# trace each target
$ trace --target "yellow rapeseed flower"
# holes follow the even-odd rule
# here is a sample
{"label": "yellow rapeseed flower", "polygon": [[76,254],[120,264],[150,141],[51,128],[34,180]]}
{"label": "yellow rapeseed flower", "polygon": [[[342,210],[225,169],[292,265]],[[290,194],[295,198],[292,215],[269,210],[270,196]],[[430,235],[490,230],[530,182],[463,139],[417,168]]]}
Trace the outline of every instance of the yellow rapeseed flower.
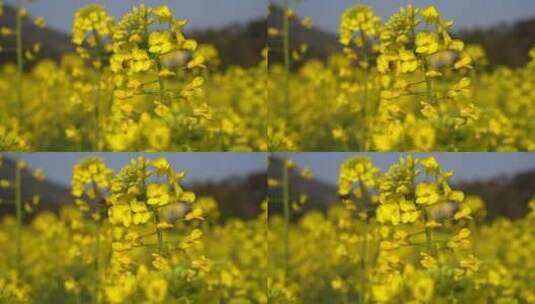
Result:
{"label": "yellow rapeseed flower", "polygon": [[170,197],[169,193],[168,186],[164,184],[150,184],[147,188],[147,203],[148,205],[157,206],[164,206],[170,203]]}
{"label": "yellow rapeseed flower", "polygon": [[156,31],[149,34],[149,52],[154,54],[163,55],[168,53],[173,50],[173,44],[171,40],[171,35],[167,32],[162,32]]}
{"label": "yellow rapeseed flower", "polygon": [[416,53],[427,55],[429,55],[433,54],[437,52],[439,47],[438,42],[438,37],[436,33],[432,32],[419,32],[416,36],[415,45],[416,43]]}

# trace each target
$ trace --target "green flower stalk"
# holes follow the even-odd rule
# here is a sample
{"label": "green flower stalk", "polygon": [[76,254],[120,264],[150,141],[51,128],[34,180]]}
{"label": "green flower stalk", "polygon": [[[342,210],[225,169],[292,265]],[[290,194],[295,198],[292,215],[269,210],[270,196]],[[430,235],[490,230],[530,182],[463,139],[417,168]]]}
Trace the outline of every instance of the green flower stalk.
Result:
{"label": "green flower stalk", "polygon": [[15,168],[15,193],[16,215],[16,268],[18,273],[20,274],[22,269],[21,265],[22,263],[22,228],[23,220],[22,197],[22,189],[21,172],[23,168],[22,163],[19,155]]}
{"label": "green flower stalk", "polygon": [[23,52],[22,29],[22,9],[21,0],[17,0],[16,3],[16,51],[17,65],[16,84],[17,114],[18,122],[22,128],[23,118],[23,81],[22,77],[24,66]]}
{"label": "green flower stalk", "polygon": [[95,246],[94,251],[95,249],[95,253],[94,274],[93,299],[93,303],[98,303],[98,296],[100,287],[100,258],[99,260],[100,254],[100,227],[101,223],[97,221],[97,225],[95,233],[96,235]]}
{"label": "green flower stalk", "polygon": [[366,264],[367,266],[368,244],[369,217],[368,211],[368,207],[370,200],[369,194],[366,189],[360,181],[359,186],[363,194],[364,202],[363,200],[364,216],[364,223],[363,240],[361,244],[361,256],[360,271],[361,275],[360,280],[360,294],[359,292],[360,302],[358,303],[365,303],[366,298],[367,284],[367,271]]}
{"label": "green flower stalk", "polygon": [[289,167],[288,162],[286,158],[284,158],[283,165],[282,180],[283,178],[283,202],[284,224],[284,251],[285,271],[288,276],[289,270],[290,251],[289,246],[290,241],[289,238],[289,229],[291,216],[290,203],[290,196],[289,173]]}
{"label": "green flower stalk", "polygon": [[[421,219],[423,223],[426,241],[426,247],[428,252],[434,255],[432,235],[431,231],[427,225],[429,221],[429,217],[425,206],[418,206],[419,211],[421,215]],[[412,200],[415,201],[416,199],[416,182],[415,180],[416,176],[416,172],[414,160],[410,162],[411,185],[411,192]]]}
{"label": "green flower stalk", "polygon": [[284,65],[284,107],[285,129],[286,127],[285,133],[289,129],[290,109],[290,69],[291,65],[290,50],[290,29],[289,0],[284,0],[283,27],[283,43]]}
{"label": "green flower stalk", "polygon": [[154,208],[152,210],[154,219],[154,223],[156,230],[158,241],[158,250],[160,255],[164,255],[165,251],[164,244],[163,232],[160,228],[159,225],[161,222],[159,213],[158,209]]}

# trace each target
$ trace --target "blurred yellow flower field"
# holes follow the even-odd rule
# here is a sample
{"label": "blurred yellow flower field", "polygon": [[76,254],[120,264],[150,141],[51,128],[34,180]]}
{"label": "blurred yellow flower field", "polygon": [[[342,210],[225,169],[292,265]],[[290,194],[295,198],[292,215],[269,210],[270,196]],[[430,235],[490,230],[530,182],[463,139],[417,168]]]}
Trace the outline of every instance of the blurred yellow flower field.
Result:
{"label": "blurred yellow flower field", "polygon": [[[409,155],[382,171],[368,158],[359,156],[346,159],[339,168],[338,197],[326,212],[306,208],[310,197],[290,188],[289,171],[297,168],[294,162],[285,160],[281,178],[272,176],[268,179],[269,188],[281,190],[281,197],[266,193],[262,213],[249,220],[234,218],[220,221],[217,201],[207,196],[198,196],[183,186],[184,172],[175,169],[165,157],[149,160],[138,156],[118,170],[112,170],[102,159],[92,156],[81,160],[72,168],[71,201],[56,212],[41,208],[39,196],[23,198],[21,191],[31,184],[22,183],[22,173],[31,173],[37,181],[44,181],[46,173],[20,160],[16,163],[14,179],[0,178],[0,189],[14,195],[0,203],[4,205],[13,204],[13,214],[2,217],[0,227],[0,303],[406,303],[532,303],[535,299],[533,291],[533,260],[535,232],[535,199],[531,199],[528,215],[514,221],[503,217],[490,221],[486,216],[486,204],[480,197],[465,194],[451,185],[452,171],[442,167],[434,157],[416,158]],[[315,172],[304,168],[299,175],[309,181]],[[283,206],[281,215],[267,211],[279,204]]]}
{"label": "blurred yellow flower field", "polygon": [[[218,50],[211,45],[199,44],[185,35],[183,30],[187,23],[187,19],[179,19],[167,6],[151,7],[140,4],[117,20],[110,16],[101,4],[92,4],[80,9],[73,17],[72,42],[76,47],[76,53],[65,54],[59,63],[46,59],[33,63],[41,44],[29,45],[18,44],[15,49],[2,52],[17,52],[17,64],[6,64],[0,68],[0,104],[2,108],[0,115],[0,150],[8,151],[31,150],[77,151],[81,150],[130,151],[230,151],[263,151],[267,149],[266,131],[267,113],[265,98],[266,62],[259,62],[256,67],[246,68],[234,66],[224,70],[220,69]],[[2,28],[2,35],[20,41],[25,35],[19,27],[13,28]],[[25,22],[28,15],[22,7],[18,7],[17,24]],[[44,23],[42,18],[35,21],[43,27]],[[23,70],[31,62],[32,70]]]}
{"label": "blurred yellow flower field", "polygon": [[[3,110],[0,117],[0,149],[5,150],[123,150],[190,151],[343,150],[376,151],[532,151],[535,145],[532,136],[535,121],[533,87],[534,51],[530,51],[531,61],[522,68],[488,68],[485,50],[479,45],[467,44],[453,36],[454,25],[434,7],[404,7],[385,21],[376,16],[371,7],[360,5],[348,8],[340,17],[339,39],[343,52],[332,55],[327,62],[313,59],[302,63],[307,46],[291,49],[291,32],[272,27],[267,30],[269,35],[283,40],[284,63],[267,64],[267,53],[281,51],[267,44],[263,61],[251,68],[235,67],[220,70],[217,48],[199,43],[183,34],[187,19],[180,19],[166,6],[157,7],[137,6],[118,20],[109,16],[104,7],[96,4],[81,8],[74,16],[72,42],[76,47],[76,54],[65,54],[60,63],[47,60],[32,63],[41,45],[18,45],[16,49],[2,52],[17,52],[18,63],[1,67],[0,93]],[[1,34],[18,41],[25,33],[16,29],[4,27]],[[297,13],[288,8],[283,16],[288,22],[296,18]],[[305,17],[300,25],[305,28],[313,27],[313,20]],[[29,17],[27,12],[20,7],[18,21]],[[36,18],[35,25],[46,26],[43,18]],[[30,61],[33,67],[27,71],[22,70]]]}
{"label": "blurred yellow flower field", "polygon": [[[72,22],[67,40],[71,49],[55,56],[41,55],[45,46],[26,37],[48,26],[46,18],[32,15],[31,2],[0,0],[0,151],[8,151],[5,164],[0,154],[0,303],[94,303],[262,304],[467,303],[526,304],[535,302],[535,187],[527,190],[535,176],[530,170],[522,180],[524,187],[473,194],[454,179],[455,174],[436,152],[535,152],[535,46],[525,42],[530,51],[520,67],[495,65],[488,47],[465,40],[452,20],[435,6],[402,6],[385,19],[371,6],[356,3],[336,13],[337,31],[325,57],[307,54],[314,46],[294,41],[294,33],[310,33],[316,26],[314,18],[299,15],[300,0],[266,0],[267,16],[265,27],[253,21],[238,34],[239,22],[229,25],[225,36],[210,28],[210,40],[189,27],[187,13],[176,10],[175,2],[153,6],[141,1],[123,13],[92,0],[68,17]],[[135,157],[117,167],[100,151],[199,152],[274,152],[267,156],[261,170],[241,159],[195,170],[175,168],[171,156]],[[23,157],[29,151],[92,151],[81,158],[60,155],[63,167],[68,168],[70,185],[63,187],[61,196],[47,187],[41,196],[28,194],[48,181],[47,170],[32,167]],[[356,151],[368,155],[349,157],[339,164],[336,187],[315,176],[312,167],[301,169],[292,157],[291,151]],[[228,50],[216,44],[223,39],[240,61],[243,35],[260,45],[246,63],[227,64]],[[214,182],[225,169],[250,166],[260,171],[243,179],[243,188],[231,178]],[[397,162],[385,168],[367,151],[406,152]],[[493,199],[516,207],[514,215],[496,211]],[[210,181],[200,187],[186,177],[201,171]],[[498,188],[510,179],[505,173],[490,186]],[[314,160],[324,166],[327,153]],[[412,152],[430,152],[419,158]],[[320,204],[311,206],[317,195]],[[295,180],[304,181],[293,189]]]}
{"label": "blurred yellow flower field", "polygon": [[[2,179],[0,185],[4,189],[14,189],[16,194],[13,201],[5,201],[1,204],[14,203],[17,207],[16,217],[5,216],[0,223],[0,303],[261,303],[267,303],[267,295],[265,291],[267,262],[266,215],[248,221],[236,219],[220,222],[217,203],[211,197],[198,197],[180,185],[185,172],[176,171],[165,158],[151,160],[136,158],[117,172],[110,169],[102,159],[90,157],[81,161],[73,168],[72,187],[73,204],[65,207],[57,214],[46,210],[35,213],[39,206],[39,197],[24,202],[21,197],[21,171],[33,170],[24,161],[18,161],[15,181]],[[34,170],[36,178],[44,178],[42,170]]]}
{"label": "blurred yellow flower field", "polygon": [[[489,69],[484,48],[479,45],[467,44],[453,36],[454,23],[441,14],[434,6],[423,7],[405,6],[386,20],[381,20],[370,6],[357,5],[348,8],[342,13],[339,23],[339,42],[343,51],[330,57],[326,62],[314,58],[304,61],[306,46],[295,47],[291,43],[293,33],[289,26],[271,27],[268,32],[277,47],[271,51],[285,55],[281,63],[270,63],[270,83],[268,89],[272,118],[269,122],[269,140],[274,150],[316,151],[533,151],[535,147],[534,135],[535,107],[534,84],[535,66],[535,47],[530,52],[531,62],[521,68],[513,69],[505,67]],[[291,7],[288,0],[284,9],[283,24],[295,22],[297,14]]]}
{"label": "blurred yellow flower field", "polygon": [[[271,180],[271,189],[283,189],[282,201],[270,199],[270,204],[285,204],[282,216],[274,215],[269,217],[268,241],[269,245],[269,296],[273,303],[530,303],[535,302],[533,262],[535,230],[535,197],[529,204],[530,211],[526,217],[513,221],[503,218],[487,222],[485,202],[478,196],[466,196],[462,192],[451,187],[449,180],[455,173],[444,168],[432,157],[418,159],[408,155],[385,171],[380,171],[369,158],[359,156],[345,160],[340,167],[338,189],[340,200],[325,213],[316,210],[302,211],[309,197],[292,200],[286,193],[292,191],[285,172],[281,180]],[[283,170],[287,171],[294,167],[293,161],[286,160]],[[299,219],[294,223],[290,218]]]}

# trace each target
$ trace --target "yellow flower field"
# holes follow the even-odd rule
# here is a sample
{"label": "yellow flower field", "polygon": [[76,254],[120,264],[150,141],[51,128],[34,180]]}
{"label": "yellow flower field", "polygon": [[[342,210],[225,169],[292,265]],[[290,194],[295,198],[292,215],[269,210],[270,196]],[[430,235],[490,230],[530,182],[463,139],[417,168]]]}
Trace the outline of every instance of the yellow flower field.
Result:
{"label": "yellow flower field", "polygon": [[[467,195],[451,186],[449,182],[454,173],[444,168],[432,157],[420,159],[407,156],[385,171],[379,170],[367,157],[348,158],[340,167],[338,189],[339,201],[333,203],[326,213],[314,210],[303,211],[309,198],[300,194],[294,202],[287,172],[279,179],[270,176],[269,187],[282,190],[282,199],[267,194],[262,214],[251,220],[230,219],[220,222],[217,202],[209,197],[199,197],[181,185],[185,172],[175,170],[165,158],[149,160],[142,157],[134,158],[119,170],[113,170],[99,157],[87,157],[74,165],[71,186],[72,202],[56,213],[40,208],[40,198],[22,199],[21,190],[27,186],[21,182],[21,172],[32,172],[37,180],[45,179],[45,172],[30,167],[23,161],[18,160],[14,180],[0,179],[0,188],[14,192],[13,199],[1,203],[16,205],[15,213],[2,218],[0,222],[0,303],[327,303],[534,303],[534,277],[535,199],[529,203],[530,212],[523,218],[515,220],[500,218],[490,221],[486,217],[485,202],[477,196]],[[284,205],[282,214],[268,214],[268,205]],[[300,175],[307,180],[313,177],[311,169],[304,169]],[[296,165],[288,160],[284,162],[285,173]]]}
{"label": "yellow flower field", "polygon": [[[77,48],[76,54],[66,54],[60,63],[45,60],[35,63],[30,71],[22,70],[39,53],[40,45],[21,45],[10,52],[17,52],[18,63],[1,67],[0,93],[3,110],[0,117],[0,149],[5,150],[69,150],[244,151],[288,150],[433,151],[533,151],[534,115],[533,83],[535,52],[530,51],[531,62],[521,68],[488,68],[484,49],[479,46],[467,44],[453,36],[454,24],[433,7],[405,7],[385,21],[380,20],[371,7],[360,5],[348,8],[340,18],[339,40],[344,52],[334,55],[325,63],[318,60],[300,61],[307,48],[291,49],[291,32],[269,27],[268,34],[284,41],[284,64],[267,64],[267,53],[280,51],[267,44],[263,62],[252,68],[233,67],[223,70],[218,67],[218,50],[209,45],[201,45],[183,34],[188,19],[180,19],[166,6],[156,7],[138,6],[118,20],[110,17],[102,6],[94,4],[80,9],[74,16],[72,42]],[[16,29],[2,28],[2,35],[17,40],[25,34]],[[289,21],[296,18],[296,13],[288,8],[284,17]],[[304,17],[302,26],[309,29],[314,21]],[[28,18],[27,12],[20,8],[20,20]],[[37,17],[35,24],[43,27],[46,21]]]}
{"label": "yellow flower field", "polygon": [[165,158],[149,160],[142,157],[136,158],[117,172],[110,169],[102,159],[90,157],[80,161],[73,169],[72,188],[73,202],[57,214],[46,210],[35,213],[39,208],[39,196],[23,202],[20,193],[26,185],[21,183],[21,172],[31,170],[38,179],[45,178],[42,170],[29,168],[24,161],[17,161],[15,180],[0,179],[0,188],[15,190],[14,201],[3,201],[2,204],[16,204],[16,216],[6,216],[0,219],[0,303],[264,303],[268,303],[265,290],[267,262],[266,255],[266,214],[249,221],[234,219],[221,223],[217,203],[211,197],[198,197],[180,185],[185,173],[174,169]]}
{"label": "yellow flower field", "polygon": [[[454,23],[441,14],[434,6],[423,7],[405,6],[386,20],[380,20],[371,6],[357,5],[346,9],[339,19],[339,42],[343,49],[342,53],[333,55],[325,62],[314,59],[304,62],[302,58],[306,53],[306,45],[296,48],[291,45],[293,37],[289,26],[281,28],[271,27],[268,32],[274,41],[283,41],[275,53],[283,53],[285,59],[280,63],[270,63],[269,101],[272,114],[268,127],[270,142],[274,150],[319,151],[534,151],[535,105],[535,47],[530,52],[531,61],[526,66],[516,69],[501,67],[492,70],[488,68],[484,49],[478,45],[466,44],[453,36]],[[290,1],[285,1],[284,25],[296,20],[298,14],[289,5]],[[302,27],[310,28],[310,18],[304,17]]]}
{"label": "yellow flower field", "polygon": [[[451,187],[448,181],[454,173],[444,168],[432,157],[420,159],[407,156],[382,173],[368,158],[358,156],[344,161],[339,170],[338,194],[341,200],[325,213],[313,210],[303,211],[308,199],[299,195],[298,201],[293,201],[286,193],[297,190],[291,188],[285,172],[281,180],[272,180],[269,187],[283,189],[281,201],[269,201],[274,204],[284,204],[282,216],[270,215],[268,233],[270,274],[268,283],[270,303],[535,303],[534,274],[535,265],[532,257],[535,251],[535,198],[529,204],[530,212],[525,218],[512,221],[501,217],[491,222],[485,220],[486,206],[480,197],[468,195]],[[287,172],[295,166],[292,160],[286,160],[283,170]],[[307,170],[302,172],[304,179],[312,173]],[[290,218],[298,218],[297,222],[289,222]]]}
{"label": "yellow flower field", "polygon": [[[0,49],[0,52],[17,52],[17,64],[8,64],[0,67],[0,150],[7,151],[33,150],[74,151],[86,150],[125,151],[262,151],[267,149],[266,131],[267,113],[265,98],[266,62],[260,62],[253,68],[231,67],[224,70],[219,68],[218,50],[212,46],[200,44],[184,35],[183,31],[188,19],[180,19],[167,6],[151,7],[140,4],[116,21],[100,4],[92,4],[80,9],[73,17],[72,42],[76,47],[76,54],[65,54],[59,63],[46,59],[39,62],[32,62],[41,45],[23,45],[19,42],[14,50]],[[25,36],[21,29],[2,28],[2,35],[19,41]],[[21,6],[18,10],[17,24],[29,18],[27,11]],[[45,26],[41,17],[35,20],[37,26]],[[29,71],[22,70],[30,63],[34,64]]]}
{"label": "yellow flower field", "polygon": [[[371,5],[338,0],[247,0],[129,1],[88,1],[32,0],[0,0],[0,304],[117,303],[208,304],[387,304],[410,303],[535,304],[535,157],[535,69],[534,18],[479,29],[457,16],[448,16],[450,1],[418,6],[402,5],[383,15],[391,1]],[[197,158],[202,152],[232,152],[239,160]],[[357,152],[330,157],[334,153],[303,154],[300,161],[296,152]],[[397,162],[382,163],[396,152],[402,155]],[[504,155],[502,164],[482,155]],[[242,170],[256,170],[250,175],[225,175]],[[492,12],[507,22],[511,12]],[[36,5],[37,1],[54,7],[51,12]],[[58,22],[60,15],[73,23]]]}

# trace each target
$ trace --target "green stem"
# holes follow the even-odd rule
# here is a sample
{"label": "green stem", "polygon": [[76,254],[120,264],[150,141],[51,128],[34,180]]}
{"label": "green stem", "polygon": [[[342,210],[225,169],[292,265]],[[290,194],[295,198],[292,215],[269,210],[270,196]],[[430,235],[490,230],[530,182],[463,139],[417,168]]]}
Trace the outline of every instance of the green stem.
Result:
{"label": "green stem", "polygon": [[364,82],[363,80],[364,88],[364,93],[361,112],[362,127],[361,125],[362,132],[361,141],[359,145],[362,151],[366,149],[366,136],[368,132],[367,129],[367,123],[366,118],[367,120],[368,90],[369,66],[369,62],[368,41],[366,36],[361,30],[361,37],[363,41],[363,54],[365,63],[364,74]]}
{"label": "green stem", "polygon": [[359,295],[360,299],[359,303],[364,303],[366,299],[367,279],[367,271],[366,267],[367,259],[368,235],[369,221],[368,210],[368,206],[370,202],[370,197],[368,192],[366,188],[360,181],[359,186],[364,198],[363,205],[366,215],[365,219],[364,226],[363,236],[364,238],[361,244],[361,253],[360,274],[361,272],[360,281],[360,291]]}
{"label": "green stem", "polygon": [[100,242],[100,222],[101,221],[97,222],[96,235],[95,248],[95,273],[94,284],[93,299],[93,303],[97,304],[98,302],[99,284],[100,286],[99,270],[100,266],[99,264]]}
{"label": "green stem", "polygon": [[95,122],[95,131],[94,129],[95,137],[93,143],[93,151],[99,151],[100,147],[100,111],[101,89],[101,77],[102,77],[100,69],[97,72],[97,88],[95,104],[95,118],[94,116]]}
{"label": "green stem", "polygon": [[94,24],[93,25],[93,36],[95,37],[96,45],[97,60],[99,65],[97,69],[96,82],[97,80],[97,87],[95,104],[94,117],[94,138],[92,144],[92,151],[98,151],[100,148],[100,114],[101,92],[102,68],[103,46],[99,35]]}
{"label": "green stem", "polygon": [[[153,214],[154,219],[154,223],[158,240],[158,250],[160,255],[163,256],[165,255],[164,241],[163,232],[158,226],[161,222],[160,216],[158,208],[156,208],[152,207],[151,210]],[[142,188],[143,186],[142,193],[144,193],[144,199],[146,199],[146,187],[145,182],[147,178],[146,169],[146,163],[144,159],[143,161],[141,177],[143,182]]]}
{"label": "green stem", "polygon": [[158,240],[158,246],[159,254],[162,256],[164,256],[165,252],[164,243],[163,232],[158,226],[160,223],[161,222],[159,212],[157,209],[154,208],[152,209],[154,218],[154,223],[156,227],[156,231]]}
{"label": "green stem", "polygon": [[[427,251],[432,255],[434,255],[433,244],[433,238],[431,232],[431,230],[426,226],[429,221],[429,214],[428,216],[427,211],[424,207],[419,209],[422,214],[422,218],[424,223],[425,234],[425,238],[427,245]],[[425,82],[425,88],[427,96],[427,102],[433,102],[433,104],[436,104],[436,100],[433,100],[433,87],[430,79],[427,75],[427,71],[429,70],[427,66],[427,60],[424,58],[422,58],[422,64],[424,72]],[[413,170],[413,185],[414,183],[414,167]]]}
{"label": "green stem", "polygon": [[[427,76],[428,68],[427,60],[423,56],[421,60],[424,74],[426,86],[426,90],[427,102],[431,102],[436,105],[436,100],[434,94],[433,96],[433,91],[431,79]],[[425,225],[429,222],[429,217],[426,208],[422,206],[421,211],[423,217],[425,233],[428,252],[434,254],[431,230]],[[414,184],[414,167],[413,169],[413,186]]]}
{"label": "green stem", "polygon": [[421,57],[422,68],[424,73],[424,77],[426,85],[426,90],[427,102],[431,102],[436,105],[436,101],[433,94],[432,81],[430,80],[432,79],[427,76],[427,72],[429,71],[427,61],[425,57]]}
{"label": "green stem", "polygon": [[368,222],[369,224],[368,216],[366,216],[363,233],[364,239],[361,245],[361,261],[360,266],[361,270],[360,287],[361,290],[359,294],[360,296],[360,302],[358,303],[364,303],[365,299],[366,299],[367,271],[366,266],[367,254],[368,232]]}
{"label": "green stem", "polygon": [[[435,255],[434,250],[433,242],[432,238],[432,234],[431,230],[427,227],[427,223],[429,222],[429,216],[425,207],[426,206],[422,207],[418,205],[416,206],[419,210],[422,217],[422,222],[423,222],[426,239],[426,242],[427,252],[432,255]],[[411,169],[411,180],[412,190],[411,188],[412,198],[414,202],[416,198],[415,190],[416,186],[415,185],[415,171],[414,164],[413,162]]]}
{"label": "green stem", "polygon": [[16,161],[15,178],[15,192],[16,214],[16,268],[18,273],[20,274],[22,269],[21,267],[22,257],[22,225],[23,219],[22,198],[21,172],[20,157]]}
{"label": "green stem", "polygon": [[161,103],[171,108],[171,104],[168,104],[166,99],[167,92],[165,80],[162,76],[159,75],[161,70],[162,70],[162,64],[159,58],[157,56],[156,59],[156,65],[158,76],[158,86],[159,84],[158,92],[160,100]]}
{"label": "green stem", "polygon": [[101,202],[105,200],[101,194],[101,193],[95,180],[95,175],[92,178],[92,184],[93,190],[96,195],[96,205],[98,216],[96,223],[96,232],[95,230],[96,237],[94,249],[95,250],[94,254],[95,258],[94,267],[94,276],[93,296],[92,300],[94,304],[98,304],[98,297],[100,286],[100,255],[101,239],[100,235],[101,231],[101,219],[103,215],[105,206],[101,206]]}
{"label": "green stem", "polygon": [[220,116],[218,119],[218,125],[219,141],[220,151],[226,151],[225,148],[225,141],[223,135],[223,121],[222,116],[223,118],[223,113],[220,112],[222,111],[218,111],[218,112]]}
{"label": "green stem", "polygon": [[426,209],[422,207],[421,211],[423,216],[424,230],[425,228],[426,244],[427,250],[431,255],[435,255],[431,231],[426,225],[429,221],[429,217]]}
{"label": "green stem", "polygon": [[286,156],[283,161],[283,195],[284,229],[284,251],[285,269],[287,276],[289,271],[289,258],[290,254],[289,247],[289,234],[290,216],[291,218],[290,209],[290,199],[289,194],[290,190],[289,179],[289,174],[287,165],[286,160],[287,162]]}
{"label": "green stem", "polygon": [[[164,78],[158,75],[159,93],[160,97],[160,101],[161,103],[166,105],[166,88]],[[162,69],[162,65],[159,59],[156,59],[156,63],[157,69],[158,74],[159,74]]]}
{"label": "green stem", "polygon": [[284,64],[284,113],[286,132],[289,126],[290,106],[290,83],[289,85],[290,77],[290,67],[291,63],[290,52],[290,22],[288,14],[289,6],[289,1],[285,0],[284,3],[283,26],[283,42]]}
{"label": "green stem", "polygon": [[17,0],[16,3],[16,47],[17,69],[16,79],[17,109],[17,116],[19,125],[22,129],[23,113],[23,98],[22,77],[24,64],[23,59],[23,53],[22,30],[22,17],[20,13],[22,9],[21,0]]}

